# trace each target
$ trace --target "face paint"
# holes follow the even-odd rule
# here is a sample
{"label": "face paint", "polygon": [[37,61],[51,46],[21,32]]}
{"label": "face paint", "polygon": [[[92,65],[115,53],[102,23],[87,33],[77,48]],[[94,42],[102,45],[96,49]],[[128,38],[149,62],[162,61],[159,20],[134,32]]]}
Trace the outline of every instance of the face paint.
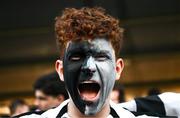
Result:
{"label": "face paint", "polygon": [[76,106],[78,108],[80,112],[86,115],[93,115],[99,112],[102,108],[106,102],[107,99],[114,85],[116,75],[115,70],[115,56],[114,51],[110,42],[109,42],[105,39],[95,39],[91,41],[90,41],[70,42],[66,50],[63,61],[64,73],[65,83],[66,85],[71,98]]}

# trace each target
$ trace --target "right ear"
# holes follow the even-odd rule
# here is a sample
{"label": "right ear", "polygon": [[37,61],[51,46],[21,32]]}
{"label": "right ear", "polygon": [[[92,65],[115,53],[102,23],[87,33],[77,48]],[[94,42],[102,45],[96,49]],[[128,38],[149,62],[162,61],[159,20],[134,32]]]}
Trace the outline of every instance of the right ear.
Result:
{"label": "right ear", "polygon": [[63,68],[63,62],[61,60],[57,60],[55,64],[55,68],[61,80],[64,81]]}

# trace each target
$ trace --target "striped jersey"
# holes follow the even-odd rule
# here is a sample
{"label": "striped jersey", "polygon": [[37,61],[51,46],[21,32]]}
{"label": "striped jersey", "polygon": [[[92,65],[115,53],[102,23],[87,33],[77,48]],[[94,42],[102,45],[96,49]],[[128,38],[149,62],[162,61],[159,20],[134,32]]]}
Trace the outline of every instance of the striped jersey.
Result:
{"label": "striped jersey", "polygon": [[[110,102],[110,112],[107,118],[151,118],[180,118],[180,93],[173,93],[167,92],[169,93],[164,93],[157,96],[150,96],[142,98],[136,98],[133,100],[128,102],[117,104],[116,104],[111,101]],[[65,101],[57,107],[46,111],[44,113],[43,111],[37,112],[32,112],[26,113],[18,116],[16,117],[23,118],[70,118],[68,114],[67,106],[69,102],[69,100],[67,100]]]}

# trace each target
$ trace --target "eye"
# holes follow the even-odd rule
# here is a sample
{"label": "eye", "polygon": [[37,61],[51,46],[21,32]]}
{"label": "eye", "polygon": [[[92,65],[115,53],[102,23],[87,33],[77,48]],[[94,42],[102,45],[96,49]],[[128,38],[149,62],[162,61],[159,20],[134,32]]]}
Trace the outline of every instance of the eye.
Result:
{"label": "eye", "polygon": [[99,61],[104,61],[108,59],[109,59],[108,55],[104,54],[97,54],[95,57],[96,60]]}
{"label": "eye", "polygon": [[78,61],[82,58],[80,56],[76,55],[77,56],[72,56],[70,57],[70,61]]}
{"label": "eye", "polygon": [[48,98],[41,96],[37,96],[36,99],[42,100],[46,100]]}
{"label": "eye", "polygon": [[81,61],[79,60],[83,59],[84,55],[80,53],[73,53],[75,54],[71,54],[69,57],[69,60],[72,61]]}

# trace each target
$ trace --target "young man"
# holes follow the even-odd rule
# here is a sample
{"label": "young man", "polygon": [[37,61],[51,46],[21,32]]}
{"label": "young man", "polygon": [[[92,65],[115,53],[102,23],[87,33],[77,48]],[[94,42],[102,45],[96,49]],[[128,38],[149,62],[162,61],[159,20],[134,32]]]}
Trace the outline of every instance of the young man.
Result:
{"label": "young man", "polygon": [[36,105],[38,109],[37,110],[45,111],[46,110],[59,106],[64,100],[68,99],[68,95],[65,88],[64,83],[61,81],[60,80],[58,74],[55,72],[52,73],[41,77],[34,83],[33,89],[34,87],[35,97],[35,105]]}
{"label": "young man", "polygon": [[70,100],[67,104],[67,113],[63,114],[57,117],[73,117],[77,118],[82,117],[104,117],[102,118],[111,117],[121,117],[119,116],[133,117],[133,114],[123,109],[119,109],[120,113],[115,111],[116,108],[115,105],[110,103],[110,99],[109,95],[113,88],[115,80],[119,79],[124,66],[123,59],[115,57],[118,55],[122,40],[122,34],[123,30],[119,26],[119,21],[116,19],[105,13],[104,9],[96,8],[84,8],[80,9],[66,9],[61,17],[56,18],[55,30],[57,34],[57,40],[60,45],[65,47],[61,48],[64,53],[62,56],[63,60],[56,60],[56,69],[62,81],[65,81],[66,86],[70,96]]}
{"label": "young man", "polygon": [[106,13],[103,9],[99,8],[84,8],[78,9],[72,8],[68,8],[63,12],[62,16],[57,17],[55,24],[55,29],[58,46],[60,49],[60,59],[56,61],[55,67],[61,79],[61,80],[65,81],[66,88],[69,94],[70,99],[64,102],[56,108],[47,111],[43,113],[36,113],[29,115],[24,115],[23,118],[28,117],[55,118],[93,118],[134,118],[135,116],[130,112],[124,109],[119,105],[115,104],[110,101],[110,93],[113,88],[115,80],[119,79],[124,66],[123,60],[120,58],[118,58],[120,47],[122,43],[122,36],[123,30],[119,26],[119,21]]}

